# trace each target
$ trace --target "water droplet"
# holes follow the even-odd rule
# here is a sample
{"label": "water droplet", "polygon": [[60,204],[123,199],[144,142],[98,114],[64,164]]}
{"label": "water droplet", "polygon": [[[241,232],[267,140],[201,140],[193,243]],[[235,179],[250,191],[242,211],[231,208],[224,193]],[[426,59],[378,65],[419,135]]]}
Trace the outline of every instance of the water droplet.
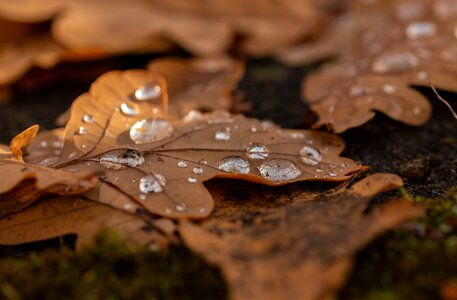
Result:
{"label": "water droplet", "polygon": [[125,204],[124,207],[125,210],[130,210],[132,207],[132,205],[130,204]]}
{"label": "water droplet", "polygon": [[187,167],[187,163],[184,161],[178,161],[178,167],[182,168],[186,168]]}
{"label": "water droplet", "polygon": [[84,144],[82,144],[81,147],[81,149],[87,149],[88,147],[88,145]]}
{"label": "water droplet", "polygon": [[322,156],[318,150],[312,147],[306,146],[302,147],[299,152],[301,161],[308,165],[314,166],[318,164],[322,160]]}
{"label": "water droplet", "polygon": [[333,169],[336,168],[336,165],[332,163],[329,163],[329,167]]}
{"label": "water droplet", "polygon": [[72,159],[78,156],[78,153],[74,151],[73,152],[69,154],[68,158],[71,159]]}
{"label": "water droplet", "polygon": [[255,126],[251,126],[251,132],[255,133],[259,131],[258,130]]}
{"label": "water droplet", "polygon": [[199,163],[204,165],[208,165],[208,161],[204,159],[201,159],[199,162]]}
{"label": "water droplet", "polygon": [[383,87],[383,91],[388,94],[392,94],[395,93],[396,89],[396,87],[394,85],[390,84],[385,84]]}
{"label": "water droplet", "polygon": [[251,143],[247,149],[246,150],[246,156],[250,158],[251,159],[264,159],[268,158],[269,152],[269,151],[265,145],[257,143]]}
{"label": "water droplet", "polygon": [[172,210],[169,208],[167,208],[163,211],[167,214],[171,214]]}
{"label": "water droplet", "polygon": [[248,161],[241,157],[237,156],[230,156],[220,160],[217,164],[217,168],[226,172],[233,173],[245,174],[249,173],[250,169],[250,166]]}
{"label": "water droplet", "polygon": [[360,96],[368,94],[370,91],[370,89],[368,87],[364,86],[359,86],[355,85],[350,88],[349,94],[352,96]]}
{"label": "water droplet", "polygon": [[203,115],[200,111],[192,110],[191,110],[184,116],[182,120],[185,122],[189,122],[200,121],[203,119]]}
{"label": "water droplet", "polygon": [[193,171],[194,174],[200,174],[204,172],[202,171],[204,171],[202,167],[196,166],[198,167],[194,167],[192,171]]}
{"label": "water droplet", "polygon": [[135,116],[139,114],[140,110],[139,106],[137,104],[129,102],[125,102],[120,105],[120,109],[123,114],[127,116]]}
{"label": "water droplet", "polygon": [[406,35],[411,39],[415,39],[429,37],[436,35],[438,29],[435,23],[431,22],[415,22],[410,24],[409,24],[406,29]]}
{"label": "water droplet", "polygon": [[177,204],[176,206],[176,210],[180,212],[183,212],[187,210],[185,209],[187,209],[185,204],[179,203],[181,204]]}
{"label": "water droplet", "polygon": [[146,195],[144,194],[140,194],[139,196],[140,200],[144,200],[143,201],[146,199]]}
{"label": "water droplet", "polygon": [[291,161],[286,159],[271,159],[262,163],[258,168],[259,171],[262,177],[269,180],[277,182],[287,181],[292,180],[298,177],[302,174],[301,170]]}
{"label": "water droplet", "polygon": [[419,115],[421,112],[421,108],[419,107],[414,107],[413,110],[413,114],[415,115]]}
{"label": "water droplet", "polygon": [[192,183],[196,183],[198,181],[197,178],[193,177],[188,177],[188,182]]}
{"label": "water droplet", "polygon": [[160,84],[156,82],[157,83],[151,83],[140,86],[139,88],[135,90],[134,95],[136,100],[141,101],[148,101],[156,98],[160,96],[162,92],[162,90]]}
{"label": "water droplet", "polygon": [[227,130],[223,130],[225,131],[217,131],[214,136],[214,138],[218,141],[226,141],[230,139],[230,132]]}
{"label": "water droplet", "polygon": [[61,146],[61,142],[59,141],[55,141],[53,144],[54,148],[55,148],[59,149]]}
{"label": "water droplet", "polygon": [[200,213],[204,213],[205,212],[205,208],[200,208],[199,211]]}
{"label": "water droplet", "polygon": [[331,177],[335,177],[338,175],[336,173],[330,172],[328,175]]}
{"label": "water droplet", "polygon": [[144,157],[138,150],[129,149],[126,151],[115,153],[109,153],[102,156],[99,161],[103,166],[109,169],[116,169],[114,170],[124,169],[127,167],[136,167],[142,165],[145,161]]}
{"label": "water droplet", "polygon": [[142,144],[156,142],[167,138],[171,136],[174,130],[173,126],[167,121],[162,119],[156,118],[158,119],[144,119],[135,123],[130,129],[130,136],[131,140],[138,144]]}
{"label": "water droplet", "polygon": [[392,73],[405,72],[417,67],[419,64],[419,60],[413,53],[407,52],[401,52],[397,53],[387,53],[378,57],[379,58],[375,59],[372,65],[372,70],[377,73],[381,74]]}
{"label": "water droplet", "polygon": [[417,73],[417,78],[420,80],[426,80],[428,77],[428,73],[424,71],[421,71]]}
{"label": "water droplet", "polygon": [[40,144],[41,147],[47,147],[48,145],[47,141],[41,141]]}
{"label": "water droplet", "polygon": [[88,133],[88,131],[85,127],[81,126],[80,126],[78,131],[77,134],[82,135],[84,135]]}
{"label": "water droplet", "polygon": [[166,179],[161,174],[155,173],[152,175],[147,175],[145,176],[140,179],[139,188],[141,192],[146,193],[158,193],[163,191],[163,187],[166,183]]}
{"label": "water droplet", "polygon": [[87,115],[84,115],[82,119],[84,123],[93,123],[95,121],[92,115],[91,115],[85,114]]}

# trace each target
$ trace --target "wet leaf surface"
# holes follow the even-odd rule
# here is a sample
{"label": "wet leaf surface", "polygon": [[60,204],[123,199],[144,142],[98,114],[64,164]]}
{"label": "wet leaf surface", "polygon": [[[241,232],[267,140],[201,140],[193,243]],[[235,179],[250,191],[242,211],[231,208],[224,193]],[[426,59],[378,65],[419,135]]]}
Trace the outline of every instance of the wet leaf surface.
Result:
{"label": "wet leaf surface", "polygon": [[309,61],[322,55],[328,57],[336,54],[338,61],[324,67],[316,73],[305,79],[303,89],[303,96],[320,118],[316,126],[326,125],[337,132],[362,125],[375,116],[374,111],[382,112],[391,118],[410,125],[419,126],[424,124],[430,119],[431,107],[430,102],[411,86],[428,86],[431,82],[438,88],[452,91],[457,86],[456,73],[457,61],[456,57],[457,41],[455,37],[455,20],[457,15],[454,1],[442,0],[430,0],[406,1],[372,1],[368,3],[361,1],[353,2],[351,7],[329,31],[328,35],[314,45],[308,45],[296,50],[295,57],[289,59],[299,61]]}

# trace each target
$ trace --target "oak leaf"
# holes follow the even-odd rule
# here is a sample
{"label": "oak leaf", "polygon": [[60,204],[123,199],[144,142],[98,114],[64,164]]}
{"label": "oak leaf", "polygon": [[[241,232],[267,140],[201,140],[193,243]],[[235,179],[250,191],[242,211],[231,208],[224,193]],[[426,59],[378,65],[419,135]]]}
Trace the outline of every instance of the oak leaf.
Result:
{"label": "oak leaf", "polygon": [[12,245],[45,240],[71,234],[77,234],[76,246],[77,250],[93,241],[94,236],[102,229],[109,227],[115,230],[125,238],[128,243],[136,245],[149,245],[163,249],[176,239],[173,235],[175,228],[171,221],[159,218],[147,217],[140,213],[133,214],[78,197],[74,196],[46,199],[41,201],[24,211],[0,219],[0,245]]}
{"label": "oak leaf", "polygon": [[[349,159],[338,157],[345,145],[340,138],[329,133],[301,130],[286,130],[268,122],[263,122],[222,111],[204,114],[197,111],[191,111],[183,117],[168,115],[162,105],[167,98],[164,78],[153,73],[139,70],[107,73],[94,83],[90,91],[77,99],[72,106],[70,119],[64,131],[62,149],[48,148],[57,141],[38,138],[40,145],[32,145],[29,154],[35,163],[68,171],[76,172],[90,168],[104,168],[105,172],[99,191],[105,191],[108,186],[129,197],[108,197],[102,192],[92,195],[91,199],[122,209],[134,212],[139,204],[153,214],[175,218],[204,218],[211,213],[214,201],[202,182],[217,177],[235,178],[271,185],[282,185],[292,182],[308,180],[318,180],[340,182],[346,180],[363,167]],[[176,111],[175,102],[169,102],[169,111]],[[47,146],[39,156],[36,151],[43,145]],[[49,156],[47,160],[37,161],[42,155]],[[56,135],[50,134],[52,140]]]}
{"label": "oak leaf", "polygon": [[338,133],[363,124],[375,116],[374,111],[380,111],[392,118],[410,125],[419,126],[428,121],[431,115],[431,105],[428,100],[411,86],[428,86],[430,82],[440,89],[455,90],[457,86],[456,72],[457,68],[457,41],[455,37],[455,20],[457,16],[456,1],[442,0],[426,0],[414,1],[404,0],[402,1],[354,1],[349,9],[331,29],[326,37],[312,45],[305,46],[294,53],[295,57],[290,53],[289,59],[297,61],[320,58],[322,54],[327,56],[336,55],[339,61],[331,63],[304,80],[303,91],[303,98],[319,116],[318,126],[327,125]]}
{"label": "oak leaf", "polygon": [[375,174],[356,183],[350,188],[344,186],[325,194],[318,190],[292,191],[285,197],[276,197],[256,191],[252,193],[245,187],[237,188],[227,191],[226,184],[212,186],[214,190],[226,191],[217,193],[216,206],[213,215],[197,224],[182,220],[179,226],[179,232],[186,245],[213,263],[220,267],[228,283],[232,299],[302,299],[306,300],[333,299],[337,291],[344,283],[351,266],[354,254],[377,235],[407,220],[421,216],[424,211],[407,200],[392,201],[377,207],[369,214],[364,213],[370,200],[377,194],[402,186],[402,181],[398,176],[390,174]]}
{"label": "oak leaf", "polygon": [[203,56],[224,54],[230,47],[237,36],[242,37],[242,48],[244,52],[255,54],[271,54],[284,47],[302,40],[317,31],[329,16],[328,10],[341,6],[342,0],[328,1],[324,3],[313,1],[284,0],[280,1],[266,0],[248,1],[210,1],[203,5],[198,1],[165,1],[161,0],[147,1],[137,0],[125,2],[103,0],[95,1],[78,1],[54,0],[44,6],[37,0],[14,2],[3,0],[0,3],[0,14],[7,18],[23,22],[33,22],[52,19],[52,33],[59,42],[70,49],[97,49],[107,53],[114,53],[151,50],[163,50],[168,48],[171,40],[192,53]]}
{"label": "oak leaf", "polygon": [[0,86],[11,84],[25,74],[31,67],[49,68],[55,66],[58,62],[64,56],[66,51],[58,43],[54,41],[50,34],[47,30],[43,30],[41,26],[35,26],[28,24],[23,24],[6,21],[0,18]]}

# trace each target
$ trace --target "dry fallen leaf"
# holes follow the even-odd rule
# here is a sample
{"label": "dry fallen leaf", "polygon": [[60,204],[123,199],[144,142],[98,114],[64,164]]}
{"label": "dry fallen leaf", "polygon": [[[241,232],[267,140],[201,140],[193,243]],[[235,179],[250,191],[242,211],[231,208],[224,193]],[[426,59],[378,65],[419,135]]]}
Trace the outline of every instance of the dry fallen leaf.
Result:
{"label": "dry fallen leaf", "polygon": [[334,299],[337,290],[344,284],[347,273],[350,269],[355,252],[379,234],[394,227],[402,222],[422,215],[423,210],[406,200],[391,201],[376,208],[368,214],[364,213],[368,203],[375,195],[402,186],[402,181],[398,176],[390,174],[375,174],[358,182],[351,188],[340,188],[326,195],[312,190],[295,192],[281,198],[275,198],[268,194],[248,193],[245,188],[237,189],[235,186],[232,197],[226,189],[226,183],[213,188],[227,192],[214,193],[222,196],[216,199],[216,205],[213,215],[199,223],[195,224],[185,221],[181,222],[179,228],[180,235],[188,246],[211,262],[220,267],[228,283],[232,299],[301,299],[305,300]]}
{"label": "dry fallen leaf", "polygon": [[160,248],[165,248],[174,238],[170,232],[170,222],[157,218],[145,217],[140,214],[132,214],[76,197],[60,197],[62,198],[47,199],[40,202],[22,212],[0,219],[0,245],[11,245],[39,241],[62,236],[68,234],[77,234],[76,248],[79,249],[83,246],[93,241],[94,236],[102,229],[108,227],[117,231],[131,244],[143,245],[152,244]]}
{"label": "dry fallen leaf", "polygon": [[327,1],[323,3],[319,1],[287,0],[278,1],[270,0],[242,1],[207,1],[204,6],[198,1],[169,1],[157,0],[151,1],[135,0],[126,2],[102,0],[97,1],[77,0],[79,1],[54,0],[44,5],[40,1],[34,0],[12,2],[7,0],[1,0],[0,5],[0,15],[9,19],[22,22],[34,22],[47,20],[53,18],[52,31],[55,38],[66,47],[73,50],[88,49],[97,49],[107,53],[115,53],[148,50],[164,50],[170,46],[169,40],[173,41],[194,54],[201,55],[219,55],[225,53],[232,44],[236,37],[242,37],[242,47],[245,52],[253,54],[271,54],[286,46],[301,40],[318,30],[329,17],[329,13],[340,7],[346,1],[340,0]]}
{"label": "dry fallen leaf", "polygon": [[304,98],[320,118],[316,126],[327,125],[338,133],[363,124],[375,116],[374,111],[380,111],[392,118],[410,125],[418,126],[427,122],[431,114],[431,106],[428,100],[410,86],[415,85],[428,86],[430,82],[440,89],[456,90],[457,84],[456,74],[457,66],[457,41],[455,33],[457,14],[457,3],[452,0],[423,0],[418,1],[404,0],[400,1],[354,1],[350,9],[330,30],[328,36],[313,46],[309,45],[297,50],[289,59],[298,62],[301,58],[305,61],[327,55],[339,55],[338,61],[323,68],[305,80],[303,90]]}
{"label": "dry fallen leaf", "polygon": [[48,31],[41,26],[36,26],[5,21],[0,18],[0,86],[5,85],[9,85],[21,77],[31,68],[35,66],[46,69],[52,67],[57,64],[60,59],[65,55],[65,50],[53,40]]}
{"label": "dry fallen leaf", "polygon": [[12,158],[20,162],[24,162],[23,159],[23,150],[29,147],[32,142],[35,138],[37,134],[39,129],[39,125],[33,125],[19,134],[17,135],[11,140],[10,145],[11,152],[12,156]]}
{"label": "dry fallen leaf", "polygon": [[[142,80],[147,77],[151,77],[150,82],[165,80],[165,92],[171,105],[168,107],[167,114],[169,118],[181,118],[192,110],[201,110],[205,111],[222,110],[228,110],[232,107],[233,99],[231,93],[235,88],[244,73],[244,66],[240,61],[236,61],[229,58],[195,59],[167,58],[152,60],[148,65],[149,72],[137,71],[135,75],[129,75],[139,77],[134,80]],[[57,122],[59,126],[64,126],[68,121],[70,114],[69,110],[58,118]],[[104,81],[114,80],[114,73],[109,73],[102,77]]]}

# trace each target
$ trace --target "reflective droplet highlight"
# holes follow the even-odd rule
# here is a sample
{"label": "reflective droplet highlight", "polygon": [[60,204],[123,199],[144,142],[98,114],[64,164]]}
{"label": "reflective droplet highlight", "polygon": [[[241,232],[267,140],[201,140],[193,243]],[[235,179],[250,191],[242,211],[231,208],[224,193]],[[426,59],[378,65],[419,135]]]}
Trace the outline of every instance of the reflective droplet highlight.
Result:
{"label": "reflective droplet highlight", "polygon": [[84,115],[82,119],[84,123],[88,123],[86,124],[93,123],[95,121],[92,115],[91,115],[85,114],[87,115]]}
{"label": "reflective droplet highlight", "polygon": [[226,141],[230,139],[230,132],[228,130],[224,130],[222,131],[217,131],[214,136],[215,140],[220,141]]}
{"label": "reflective droplet highlight", "polygon": [[268,158],[269,152],[268,148],[264,145],[259,143],[251,143],[246,150],[246,156],[251,159],[264,159]]}
{"label": "reflective droplet highlight", "polygon": [[187,164],[185,161],[178,161],[177,165],[179,166],[177,167],[183,168],[187,168],[188,165]]}
{"label": "reflective droplet highlight", "polygon": [[156,173],[152,175],[147,175],[143,177],[140,179],[139,188],[141,192],[146,194],[149,193],[158,193],[163,191],[163,187],[166,183],[166,179],[160,174]]}
{"label": "reflective droplet highlight", "polygon": [[278,182],[289,181],[295,179],[300,176],[302,172],[292,161],[285,159],[271,159],[262,163],[258,168],[259,171],[262,177],[271,181]]}
{"label": "reflective droplet highlight", "polygon": [[130,129],[130,136],[131,140],[138,144],[142,144],[156,142],[165,139],[169,137],[173,134],[174,128],[167,120],[159,119],[144,119],[135,123]]}
{"label": "reflective droplet highlight", "polygon": [[142,165],[145,161],[144,157],[138,150],[128,149],[127,151],[119,153],[109,153],[102,156],[99,161],[103,166],[109,169],[113,169],[117,170],[122,169],[129,167],[136,167]]}
{"label": "reflective droplet highlight", "polygon": [[416,39],[430,37],[436,35],[438,29],[435,23],[431,22],[415,22],[410,24],[409,24],[406,29],[406,35],[411,39]]}
{"label": "reflective droplet highlight", "polygon": [[249,173],[250,171],[250,166],[248,161],[241,157],[237,156],[230,156],[220,160],[217,164],[217,168],[226,172],[232,173],[245,174]]}
{"label": "reflective droplet highlight", "polygon": [[123,114],[127,116],[135,116],[139,114],[140,110],[139,106],[137,104],[129,102],[125,102],[120,105],[120,109]]}
{"label": "reflective droplet highlight", "polygon": [[312,147],[306,146],[305,146],[299,150],[300,160],[304,163],[308,165],[314,166],[318,164],[322,160],[322,156],[318,150]]}
{"label": "reflective droplet highlight", "polygon": [[157,82],[153,83],[151,83],[143,85],[137,88],[134,93],[135,99],[139,101],[147,101],[152,100],[160,96],[162,92],[161,85]]}
{"label": "reflective droplet highlight", "polygon": [[372,70],[377,73],[381,74],[392,73],[405,72],[417,67],[419,64],[419,60],[413,53],[409,52],[401,52],[397,53],[387,53],[378,57],[379,58],[375,59],[372,65]]}

